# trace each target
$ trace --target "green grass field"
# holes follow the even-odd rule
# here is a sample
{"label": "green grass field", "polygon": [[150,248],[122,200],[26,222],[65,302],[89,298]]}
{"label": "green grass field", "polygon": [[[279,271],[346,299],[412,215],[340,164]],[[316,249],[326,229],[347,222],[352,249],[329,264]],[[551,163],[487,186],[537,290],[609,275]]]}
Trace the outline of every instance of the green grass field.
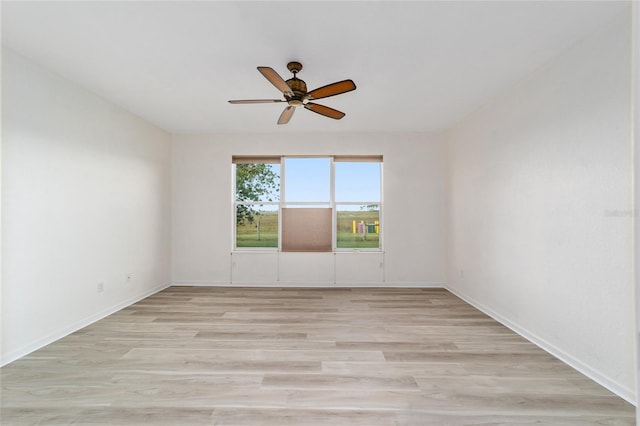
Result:
{"label": "green grass field", "polygon": [[379,248],[379,235],[375,234],[367,234],[364,240],[362,234],[355,234],[351,233],[338,233],[337,238],[337,248]]}
{"label": "green grass field", "polygon": [[357,224],[361,222],[365,224],[373,224],[379,220],[379,211],[337,211],[337,248],[379,248],[379,234],[372,232],[368,232],[365,234],[357,233],[353,234],[353,221]]}
{"label": "green grass field", "polygon": [[[353,222],[359,223],[372,224],[379,220],[379,211],[338,211],[337,216],[337,248],[379,248],[379,234],[373,232],[369,232],[365,234],[353,233]],[[278,216],[277,212],[263,212],[260,216],[255,219],[253,223],[246,222],[236,226],[236,247],[243,248],[278,248]]]}
{"label": "green grass field", "polygon": [[278,233],[261,233],[260,239],[257,238],[256,232],[249,234],[236,234],[236,246],[239,247],[257,248],[261,247],[278,248]]}
{"label": "green grass field", "polygon": [[262,213],[254,219],[253,223],[245,222],[236,226],[236,247],[241,247],[256,248],[261,247],[278,248],[278,212],[268,211]]}

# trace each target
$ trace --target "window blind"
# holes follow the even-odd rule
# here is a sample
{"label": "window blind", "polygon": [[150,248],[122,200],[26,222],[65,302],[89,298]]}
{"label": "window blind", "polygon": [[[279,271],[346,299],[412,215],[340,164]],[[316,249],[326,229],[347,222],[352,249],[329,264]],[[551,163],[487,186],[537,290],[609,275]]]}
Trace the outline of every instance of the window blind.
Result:
{"label": "window blind", "polygon": [[339,156],[334,156],[334,162],[383,162],[383,156],[381,155],[341,155]]}
{"label": "window blind", "polygon": [[232,163],[235,164],[280,164],[281,160],[281,156],[243,156],[240,155],[236,156],[232,156]]}
{"label": "window blind", "polygon": [[[279,164],[281,160],[281,156],[274,156],[266,155],[262,156],[246,155],[248,156],[240,155],[234,155],[232,158],[232,163],[237,164]],[[333,156],[334,162],[383,162],[383,155],[340,155],[338,156]]]}

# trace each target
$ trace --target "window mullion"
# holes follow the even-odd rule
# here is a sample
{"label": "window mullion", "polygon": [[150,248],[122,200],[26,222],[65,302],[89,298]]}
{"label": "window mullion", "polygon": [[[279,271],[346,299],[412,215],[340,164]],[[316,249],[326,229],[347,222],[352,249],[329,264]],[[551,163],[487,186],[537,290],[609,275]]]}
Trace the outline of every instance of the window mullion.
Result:
{"label": "window mullion", "polygon": [[232,183],[232,190],[231,194],[232,200],[231,204],[232,212],[232,230],[231,241],[232,251],[237,248],[237,242],[236,238],[237,230],[237,207],[238,203],[237,198],[237,186],[236,177],[237,169],[236,164],[232,162],[232,167],[231,171],[232,175],[231,177]]}
{"label": "window mullion", "polygon": [[280,159],[280,192],[278,212],[278,252],[282,251],[282,212],[284,205],[286,195],[285,180],[285,176],[286,172],[285,167],[285,159],[283,155]]}
{"label": "window mullion", "polygon": [[336,252],[335,251],[337,246],[337,217],[335,199],[335,158],[331,156],[330,161],[330,207],[332,211],[332,251]]}

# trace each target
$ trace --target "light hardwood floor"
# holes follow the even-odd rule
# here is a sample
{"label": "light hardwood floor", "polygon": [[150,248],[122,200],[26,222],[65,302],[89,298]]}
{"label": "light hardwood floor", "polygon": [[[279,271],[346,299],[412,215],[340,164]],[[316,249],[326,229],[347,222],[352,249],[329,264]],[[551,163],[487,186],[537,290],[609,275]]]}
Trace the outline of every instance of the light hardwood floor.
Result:
{"label": "light hardwood floor", "polygon": [[634,425],[634,407],[446,291],[437,289],[306,289],[171,287],[2,368],[1,424],[240,425],[505,425],[528,424],[571,425]]}

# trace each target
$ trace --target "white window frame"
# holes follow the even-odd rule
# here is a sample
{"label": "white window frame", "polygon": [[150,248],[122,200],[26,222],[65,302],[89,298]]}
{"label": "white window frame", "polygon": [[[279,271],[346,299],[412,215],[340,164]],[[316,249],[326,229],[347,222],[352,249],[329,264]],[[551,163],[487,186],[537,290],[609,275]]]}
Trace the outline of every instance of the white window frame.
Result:
{"label": "white window frame", "polygon": [[[232,220],[231,240],[232,244],[232,251],[243,252],[254,252],[258,251],[273,252],[282,252],[282,208],[301,206],[328,207],[332,209],[332,252],[384,252],[384,203],[383,176],[384,162],[382,156],[366,156],[312,155],[284,156],[269,156],[263,157],[270,159],[280,157],[279,201],[236,201],[236,160],[232,161],[232,190],[231,194]],[[330,162],[330,201],[287,202],[286,197],[285,177],[286,173],[285,160],[293,158],[328,158]],[[377,248],[337,248],[337,207],[345,205],[378,205],[379,231],[378,235],[379,243]],[[336,157],[341,162],[377,162],[380,166],[380,201],[335,201],[335,169]],[[236,233],[237,229],[236,219],[237,205],[277,206],[278,216],[278,247],[237,247]],[[245,158],[253,158],[257,164],[261,157],[254,157],[248,156]]]}

